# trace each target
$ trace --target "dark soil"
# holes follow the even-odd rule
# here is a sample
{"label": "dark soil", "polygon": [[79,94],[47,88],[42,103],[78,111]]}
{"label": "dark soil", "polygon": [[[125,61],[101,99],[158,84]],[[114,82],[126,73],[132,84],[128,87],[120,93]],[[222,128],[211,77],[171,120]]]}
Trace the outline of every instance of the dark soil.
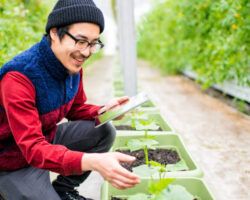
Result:
{"label": "dark soil", "polygon": [[[119,125],[114,127],[118,130],[135,130],[137,129],[130,127],[132,126],[124,125]],[[163,131],[160,126],[157,130],[153,130],[156,131]]]}
{"label": "dark soil", "polygon": [[111,200],[125,200],[127,199],[123,198],[111,197]]}
{"label": "dark soil", "polygon": [[[175,150],[169,149],[157,149],[155,150],[150,150],[148,151],[149,159],[160,163],[164,165],[170,164],[174,164],[180,161],[180,158],[178,154]],[[139,150],[131,152],[129,151],[131,150],[116,150],[119,152],[123,153],[136,157],[136,159],[132,164],[126,163],[121,163],[123,167],[125,167],[127,170],[132,171],[132,168],[145,164],[145,159],[144,152],[143,150]]]}

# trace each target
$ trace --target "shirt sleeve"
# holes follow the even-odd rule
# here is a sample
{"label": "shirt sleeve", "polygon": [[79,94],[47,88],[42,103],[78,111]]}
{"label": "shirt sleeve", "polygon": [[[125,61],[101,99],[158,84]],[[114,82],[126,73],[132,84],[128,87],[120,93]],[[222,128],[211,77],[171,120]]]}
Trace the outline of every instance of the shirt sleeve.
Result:
{"label": "shirt sleeve", "polygon": [[35,101],[35,89],[31,81],[24,75],[18,72],[10,72],[5,75],[1,81],[1,89],[2,101],[7,117],[9,125],[16,143],[20,149],[27,162],[31,165],[35,167],[56,172],[63,175],[74,175],[81,174],[81,161],[83,154],[82,152],[72,151],[61,145],[54,145],[47,142],[42,132],[42,127]]}
{"label": "shirt sleeve", "polygon": [[82,75],[82,69],[80,72],[80,81],[78,91],[75,97],[71,108],[66,117],[67,119],[72,120],[77,120],[84,119],[91,120],[95,118],[98,114],[98,110],[103,106],[99,106],[90,104],[86,104],[86,102],[87,98],[83,88]]}

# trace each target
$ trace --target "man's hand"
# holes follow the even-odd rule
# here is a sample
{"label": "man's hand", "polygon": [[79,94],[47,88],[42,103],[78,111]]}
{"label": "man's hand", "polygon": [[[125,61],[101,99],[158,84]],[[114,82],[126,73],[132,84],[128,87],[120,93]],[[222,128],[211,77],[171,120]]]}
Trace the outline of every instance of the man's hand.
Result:
{"label": "man's hand", "polygon": [[92,170],[97,171],[102,175],[105,180],[107,180],[110,184],[118,189],[122,189],[131,188],[133,187],[140,182],[140,180],[138,176],[127,170],[120,165],[120,162],[127,162],[132,163],[135,159],[136,158],[125,154],[124,154],[117,152],[109,152],[107,153],[85,153],[83,157],[82,158],[82,170],[85,171]]}
{"label": "man's hand", "polygon": [[128,100],[129,102],[129,97],[127,96],[122,96],[124,97],[115,98],[111,100],[103,107],[98,111],[98,114],[100,114],[112,109],[116,107],[117,106],[121,105],[127,102]]}

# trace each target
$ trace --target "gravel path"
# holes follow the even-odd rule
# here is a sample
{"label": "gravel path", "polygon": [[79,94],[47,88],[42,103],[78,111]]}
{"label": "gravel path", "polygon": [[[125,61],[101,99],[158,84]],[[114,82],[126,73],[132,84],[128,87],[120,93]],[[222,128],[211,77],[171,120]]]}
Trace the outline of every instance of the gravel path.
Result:
{"label": "gravel path", "polygon": [[[203,170],[205,174],[204,178],[217,200],[250,200],[250,118],[240,113],[214,98],[204,94],[194,82],[180,76],[169,76],[171,77],[162,76],[157,70],[150,68],[146,62],[138,62],[138,81],[140,90],[146,91],[150,96],[160,110],[162,114],[171,125],[182,137],[189,151],[198,164]],[[107,57],[102,60],[97,62],[86,70],[84,82],[88,97],[90,103],[104,103],[112,97],[112,67],[113,61],[111,57]],[[98,190],[103,180],[96,172],[89,177],[92,182],[88,181],[80,186],[81,193],[98,200],[100,199]]]}

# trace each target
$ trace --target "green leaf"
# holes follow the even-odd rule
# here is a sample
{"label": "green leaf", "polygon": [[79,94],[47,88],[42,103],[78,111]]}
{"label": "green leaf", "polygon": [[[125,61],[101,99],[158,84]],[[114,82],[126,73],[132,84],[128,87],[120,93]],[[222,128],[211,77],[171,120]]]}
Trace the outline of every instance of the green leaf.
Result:
{"label": "green leaf", "polygon": [[184,160],[181,160],[175,164],[169,164],[166,166],[166,170],[171,172],[176,171],[180,171],[189,170],[188,166],[187,165]]}
{"label": "green leaf", "polygon": [[150,168],[151,167],[152,167],[158,170],[159,174],[160,173],[168,171],[166,170],[166,166],[162,164],[155,161],[151,161],[153,160],[149,161]]}
{"label": "green leaf", "polygon": [[148,118],[148,114],[146,114],[143,112],[137,110],[133,112],[132,111],[130,117],[132,118],[130,119],[141,120],[148,120],[149,116]]}
{"label": "green leaf", "polygon": [[194,196],[187,191],[183,186],[177,185],[169,185],[167,189],[163,190],[162,193],[161,193],[154,199],[157,200],[163,197],[166,199],[173,200],[193,200],[194,198]]}
{"label": "green leaf", "polygon": [[145,146],[150,149],[155,149],[154,145],[160,144],[158,142],[158,141],[152,139],[146,138],[141,138],[140,140],[143,146]]}
{"label": "green leaf", "polygon": [[153,168],[147,165],[141,165],[136,167],[135,167],[132,169],[134,173],[141,177],[146,177],[153,176],[153,175],[158,173],[158,170],[155,168]]}
{"label": "green leaf", "polygon": [[143,144],[140,140],[141,139],[132,139],[128,141],[127,146],[130,150],[130,151],[134,151],[138,150],[143,149],[144,145]]}
{"label": "green leaf", "polygon": [[138,120],[140,121],[136,122],[136,130],[158,130],[159,128],[159,126],[153,121],[148,121]]}
{"label": "green leaf", "polygon": [[129,151],[134,151],[142,149],[146,146],[147,148],[154,149],[154,145],[156,145],[159,143],[155,140],[154,140],[146,138],[142,138],[140,139],[132,139],[127,142],[127,147],[131,150]]}
{"label": "green leaf", "polygon": [[157,181],[150,181],[149,185],[149,189],[148,189],[150,194],[157,194],[161,193],[164,189],[168,187],[168,185],[174,181],[176,179],[172,178],[168,178],[164,179],[161,179]]}

